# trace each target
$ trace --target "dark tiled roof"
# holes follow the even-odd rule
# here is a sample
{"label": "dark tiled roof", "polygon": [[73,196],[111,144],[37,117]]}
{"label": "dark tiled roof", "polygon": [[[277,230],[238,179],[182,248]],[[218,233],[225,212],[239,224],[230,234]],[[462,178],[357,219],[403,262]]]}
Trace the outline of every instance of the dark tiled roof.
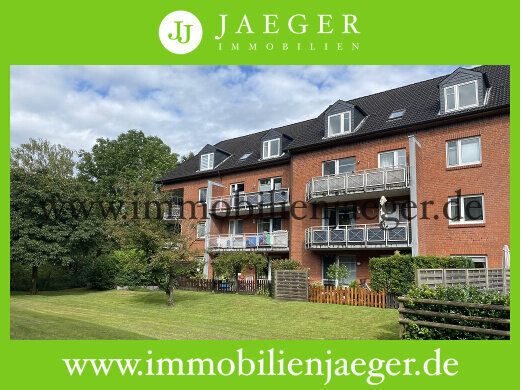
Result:
{"label": "dark tiled roof", "polygon": [[[486,105],[467,110],[440,115],[439,83],[449,75],[420,82],[371,95],[347,101],[362,110],[367,115],[356,131],[343,136],[330,139],[323,139],[325,123],[324,116],[326,110],[316,118],[278,128],[276,130],[293,138],[284,154],[280,158],[264,161],[260,160],[260,140],[269,130],[264,131],[216,143],[215,147],[228,151],[232,155],[213,170],[199,173],[199,155],[181,164],[158,180],[158,182],[179,181],[200,176],[213,175],[216,170],[223,171],[254,167],[279,162],[290,160],[290,153],[300,149],[322,145],[343,143],[356,138],[426,123],[498,108],[509,106],[510,98],[509,66],[481,66],[471,69],[483,73],[488,83],[489,93],[488,100]],[[400,119],[388,120],[389,115],[394,111],[400,109],[406,109],[405,114]],[[251,156],[244,161],[239,160],[241,156],[248,152],[252,152]]]}

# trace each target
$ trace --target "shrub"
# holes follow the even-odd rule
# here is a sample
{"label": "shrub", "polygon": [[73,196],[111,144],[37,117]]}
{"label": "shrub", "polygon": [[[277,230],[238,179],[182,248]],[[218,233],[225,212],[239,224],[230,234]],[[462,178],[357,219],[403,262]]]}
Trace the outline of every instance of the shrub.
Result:
{"label": "shrub", "polygon": [[352,280],[354,281],[351,281],[348,285],[349,288],[359,288],[359,284],[357,280]]}
{"label": "shrub", "polygon": [[302,268],[302,264],[298,261],[290,259],[283,259],[279,260],[274,260],[271,265],[272,270],[301,270]]}
{"label": "shrub", "polygon": [[116,280],[118,272],[118,264],[116,259],[114,255],[103,255],[98,257],[94,260],[90,271],[89,280],[91,287],[95,289],[102,290],[113,289],[116,285]]}
{"label": "shrub", "polygon": [[[474,286],[454,287],[450,287],[438,286],[435,290],[424,286],[421,288],[415,287],[411,289],[408,295],[411,298],[418,298],[475,303],[499,305],[510,305],[510,295],[505,296],[496,291],[490,290],[486,290],[479,292]],[[466,332],[457,330],[425,327],[414,324],[405,324],[404,339],[438,340],[443,339],[504,339],[506,337]],[[418,310],[427,310],[475,316],[499,318],[509,318],[509,312],[505,311],[470,308],[436,305],[412,302],[405,302],[405,307]],[[501,330],[509,330],[509,326],[505,324],[487,323],[473,321],[434,317],[406,314],[406,318],[416,321],[419,320],[442,323]]]}
{"label": "shrub", "polygon": [[133,287],[140,286],[147,286],[152,284],[151,277],[150,267],[147,266],[146,261],[146,254],[144,251],[135,249],[130,249],[126,250],[113,251],[113,256],[117,263],[117,269],[116,284],[120,286],[129,286]]}
{"label": "shrub", "polygon": [[322,282],[320,281],[317,281],[313,282],[309,285],[313,288],[323,288],[324,286]]}
{"label": "shrub", "polygon": [[327,269],[326,273],[328,278],[333,280],[337,280],[340,287],[343,287],[344,285],[343,281],[349,277],[350,276],[350,272],[348,268],[344,265],[333,263]]}
{"label": "shrub", "polygon": [[370,275],[370,287],[377,291],[385,290],[389,293],[402,295],[407,293],[410,288],[415,284],[415,270],[421,268],[473,268],[474,265],[470,258],[458,257],[420,256],[402,255],[397,252],[394,255],[386,257],[372,258],[369,261]]}

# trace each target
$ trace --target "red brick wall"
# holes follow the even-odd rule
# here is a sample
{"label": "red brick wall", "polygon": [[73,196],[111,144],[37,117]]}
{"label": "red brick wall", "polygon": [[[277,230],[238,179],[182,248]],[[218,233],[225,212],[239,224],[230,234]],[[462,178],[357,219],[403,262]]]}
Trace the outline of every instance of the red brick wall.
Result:
{"label": "red brick wall", "polygon": [[[397,136],[387,137],[364,142],[358,142],[327,149],[294,155],[292,163],[293,179],[292,188],[292,203],[296,200],[305,200],[306,184],[314,177],[322,175],[322,162],[347,157],[356,157],[357,163],[356,170],[359,171],[378,167],[378,152],[397,149],[408,148],[408,138],[406,134]],[[304,238],[305,230],[310,227],[321,225],[321,208],[318,208],[318,219],[307,218],[300,220],[292,219],[290,237],[290,255],[292,259],[301,261],[304,267],[309,268],[309,275],[312,280],[321,280],[322,276],[321,263],[321,256],[327,254],[339,254],[339,252],[329,251],[312,251],[305,248]],[[343,253],[356,254],[362,264],[357,267],[357,278],[368,278],[368,259],[377,251],[371,250],[351,251]],[[378,223],[378,219],[365,220],[359,212],[357,218],[357,223]],[[309,217],[312,215],[312,205],[307,203],[307,210],[298,210],[298,216],[306,211]],[[372,200],[377,205],[382,193],[378,193]],[[377,217],[377,207],[372,212],[368,211],[367,215],[372,214]],[[369,200],[363,200],[354,203],[361,204]]]}
{"label": "red brick wall", "polygon": [[[306,183],[313,177],[322,175],[322,161],[354,156],[358,162],[356,171],[378,167],[378,152],[406,148],[408,152],[408,135],[415,134],[422,147],[417,149],[417,168],[418,202],[433,201],[434,206],[428,206],[430,219],[420,219],[418,224],[419,232],[419,253],[443,255],[487,255],[489,267],[501,266],[502,246],[509,243],[509,217],[510,213],[509,198],[509,115],[502,115],[449,125],[420,130],[416,132],[392,136],[293,155],[291,164],[209,178],[224,184],[226,188],[212,195],[228,195],[230,183],[245,182],[245,192],[258,191],[258,179],[282,175],[283,187],[290,187],[292,202],[303,201],[308,208],[295,211],[297,215],[308,214],[304,220],[293,218],[283,220],[282,227],[290,232],[290,257],[301,262],[310,269],[311,280],[321,280],[321,256],[325,254],[339,254],[339,252],[312,251],[305,249],[304,236],[306,228],[321,224],[321,208],[317,210],[318,219],[311,219],[312,205],[305,202]],[[449,196],[453,196],[459,188],[463,195],[484,194],[486,223],[478,225],[453,227],[443,216],[443,207]],[[446,169],[446,140],[481,135],[482,155],[482,165],[459,169]],[[391,254],[392,250],[383,252],[370,250],[347,251],[343,253],[356,254],[359,264],[357,272],[358,279],[368,278],[368,258],[383,254]],[[173,185],[164,186],[165,191],[184,187],[184,200],[198,201],[198,189],[207,185],[207,178]],[[219,220],[214,218],[211,234],[227,234],[229,219]],[[244,222],[244,232],[254,232],[257,225],[248,220]],[[358,214],[358,223],[372,223],[378,220],[366,221]],[[202,206],[197,206],[197,218],[202,219]],[[383,193],[378,193],[374,198],[376,202]],[[202,249],[204,245],[202,240],[198,243]],[[422,216],[422,208],[417,211]],[[373,209],[375,217],[378,209]]]}
{"label": "red brick wall", "polygon": [[[502,249],[505,244],[510,245],[510,230],[509,226],[510,210],[510,171],[509,156],[510,150],[509,127],[509,115],[502,115],[449,126],[438,127],[433,131],[424,131],[417,133],[417,140],[423,145],[418,149],[418,167],[417,171],[418,193],[418,203],[426,201],[435,201],[434,205],[429,206],[429,219],[419,219],[419,254],[456,255],[488,255],[488,267],[500,267],[502,263]],[[443,215],[443,207],[449,197],[455,196],[459,188],[462,195],[484,194],[485,223],[476,225],[450,225]],[[482,164],[460,168],[446,168],[446,140],[474,136],[481,136]],[[440,216],[436,221],[435,215]]]}

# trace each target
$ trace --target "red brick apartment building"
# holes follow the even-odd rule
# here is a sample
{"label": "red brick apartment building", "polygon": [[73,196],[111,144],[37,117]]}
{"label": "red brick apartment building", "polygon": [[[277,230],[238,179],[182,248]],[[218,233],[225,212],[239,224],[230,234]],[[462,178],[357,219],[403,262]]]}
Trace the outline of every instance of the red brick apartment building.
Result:
{"label": "red brick apartment building", "polygon": [[[333,262],[344,264],[351,270],[350,279],[370,279],[368,262],[371,257],[391,254],[396,251],[421,255],[470,256],[478,267],[500,267],[502,263],[502,247],[510,244],[509,82],[509,66],[482,66],[471,69],[460,68],[448,75],[348,101],[338,100],[315,118],[205,146],[199,153],[159,179],[162,189],[182,198],[184,206],[165,215],[165,219],[186,226],[194,211],[197,224],[198,246],[205,254],[207,274],[211,275],[211,259],[223,252],[240,250],[263,252],[271,259],[288,258],[300,261],[309,271],[311,280],[328,283],[325,270]],[[270,277],[270,269],[266,269],[259,276]],[[199,202],[195,207],[187,206],[186,201]]]}

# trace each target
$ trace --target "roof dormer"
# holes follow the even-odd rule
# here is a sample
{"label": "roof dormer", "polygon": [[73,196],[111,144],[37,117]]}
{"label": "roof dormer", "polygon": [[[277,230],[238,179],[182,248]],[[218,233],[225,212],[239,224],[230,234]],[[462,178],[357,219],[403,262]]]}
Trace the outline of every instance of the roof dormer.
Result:
{"label": "roof dormer", "polygon": [[261,159],[267,159],[279,157],[283,154],[283,151],[292,139],[292,138],[275,130],[269,130],[261,139],[261,152],[260,150]]}
{"label": "roof dormer", "polygon": [[204,171],[211,170],[218,166],[221,163],[231,155],[227,152],[212,145],[207,144],[199,153],[199,171]]}
{"label": "roof dormer", "polygon": [[354,105],[341,100],[339,100],[326,110],[325,115],[325,125],[324,138],[339,136],[353,132],[359,125],[365,117],[361,110]]}
{"label": "roof dormer", "polygon": [[480,72],[463,68],[459,68],[447,77],[439,84],[440,100],[440,114],[444,114],[481,106],[485,104],[486,86],[484,75]]}

